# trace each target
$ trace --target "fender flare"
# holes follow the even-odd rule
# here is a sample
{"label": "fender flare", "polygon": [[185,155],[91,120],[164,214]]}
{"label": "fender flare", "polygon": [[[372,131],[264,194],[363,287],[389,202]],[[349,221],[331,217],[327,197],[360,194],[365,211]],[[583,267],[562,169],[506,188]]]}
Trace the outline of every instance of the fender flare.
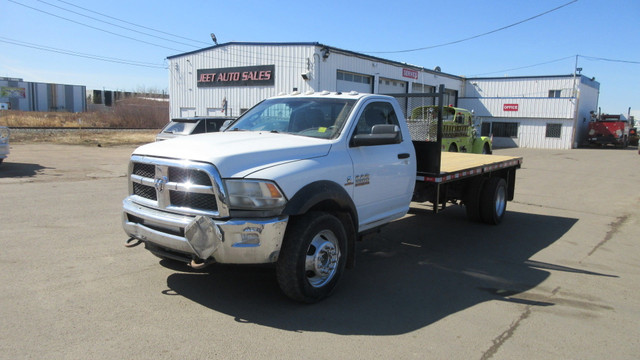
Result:
{"label": "fender flare", "polygon": [[328,200],[337,204],[339,208],[348,211],[354,218],[355,223],[357,224],[357,212],[356,207],[346,190],[335,182],[325,180],[321,180],[306,185],[297,192],[287,203],[283,211],[283,215],[299,215],[308,212],[311,208],[320,203]]}
{"label": "fender flare", "polygon": [[304,214],[317,205],[325,203],[317,209],[327,211],[336,210],[336,206],[339,211],[337,215],[341,222],[344,224],[348,239],[347,268],[353,268],[355,265],[355,244],[358,232],[358,215],[356,207],[353,201],[345,189],[337,183],[325,180],[321,180],[309,184],[300,189],[288,202],[283,210],[282,214],[292,216]]}

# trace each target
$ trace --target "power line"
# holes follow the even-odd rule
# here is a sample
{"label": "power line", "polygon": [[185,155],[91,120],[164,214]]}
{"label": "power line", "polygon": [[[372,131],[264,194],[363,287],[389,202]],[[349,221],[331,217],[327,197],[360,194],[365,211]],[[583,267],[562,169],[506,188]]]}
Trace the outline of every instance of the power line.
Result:
{"label": "power line", "polygon": [[488,72],[487,73],[475,74],[468,77],[475,77],[492,74],[499,73],[503,73],[507,71],[521,70],[522,69],[534,67],[548,64],[565,60],[575,58],[575,55],[571,56],[569,56],[557,59],[544,62],[531,65],[524,66],[515,68],[506,69],[498,71]]}
{"label": "power line", "polygon": [[598,61],[616,62],[619,63],[639,64],[640,64],[640,61],[632,61],[626,60],[612,59],[596,57],[587,56],[583,55],[578,55],[578,56],[587,60]]}
{"label": "power line", "polygon": [[[13,3],[29,8],[36,11],[44,13],[51,16],[59,18],[84,26],[111,34],[147,44],[160,47],[171,50],[181,53],[185,53],[186,51],[163,46],[158,44],[153,43],[138,39],[123,35],[99,28],[67,18],[39,9],[20,3],[14,0],[7,0]],[[304,59],[297,60],[294,57],[282,55],[274,55],[273,58],[277,58],[287,63],[296,64],[300,61],[304,61]],[[258,55],[251,51],[244,51],[246,55],[244,56],[253,56],[258,57]],[[203,54],[201,55],[212,59],[224,60],[222,59],[224,58],[209,56]],[[47,2],[41,1],[45,3]]]}
{"label": "power line", "polygon": [[167,69],[167,66],[152,63],[140,62],[123,59],[109,57],[105,57],[97,55],[76,52],[74,51],[55,48],[42,45],[24,42],[0,36],[0,42],[2,42],[24,47],[45,51],[63,54],[73,56],[108,62],[130,65],[134,66],[152,68]]}
{"label": "power line", "polygon": [[180,50],[149,42],[131,37],[113,32],[103,29],[70,19],[61,16],[33,7],[18,2],[14,0],[8,0],[8,1],[39,12],[74,23],[100,31],[104,32],[131,40],[171,50],[180,52],[184,52],[184,50]]}
{"label": "power line", "polygon": [[124,20],[114,17],[98,12],[85,8],[63,0],[58,0],[58,1],[77,8],[108,18],[122,22],[131,25],[160,33],[178,38],[206,45],[210,45],[210,43],[191,39],[173,34],[160,30],[155,29],[137,24]]}
{"label": "power line", "polygon": [[130,31],[140,34],[152,37],[171,42],[174,42],[183,45],[189,46],[193,46],[193,45],[173,40],[161,37],[133,29],[119,25],[93,17],[71,10],[50,3],[42,0],[37,0],[37,1],[62,10],[81,16],[116,27]]}
{"label": "power line", "polygon": [[436,48],[454,44],[474,39],[494,33],[504,30],[529,21],[545,15],[552,12],[556,11],[573,3],[577,2],[579,0],[572,0],[572,1],[552,9],[539,14],[517,22],[503,27],[480,34],[458,40],[453,41],[436,45],[412,49],[401,50],[391,51],[362,51],[368,53],[401,53],[412,52]]}
{"label": "power line", "polygon": [[42,0],[37,0],[37,1],[62,10],[81,16],[100,22],[123,29],[134,32],[140,34],[152,37],[166,41],[172,42],[192,47],[196,46],[182,42],[161,37],[123,26],[106,21],[93,17],[71,10],[50,3]]}
{"label": "power line", "polygon": [[612,59],[582,55],[578,54],[544,62],[520,67],[506,69],[502,70],[476,74],[468,76],[469,78],[476,77],[486,75],[499,73],[503,73],[508,71],[512,71],[539,66],[561,61],[569,59],[582,58],[587,60],[596,61],[603,61],[620,63],[635,64],[640,64],[640,61],[635,61],[616,59]]}

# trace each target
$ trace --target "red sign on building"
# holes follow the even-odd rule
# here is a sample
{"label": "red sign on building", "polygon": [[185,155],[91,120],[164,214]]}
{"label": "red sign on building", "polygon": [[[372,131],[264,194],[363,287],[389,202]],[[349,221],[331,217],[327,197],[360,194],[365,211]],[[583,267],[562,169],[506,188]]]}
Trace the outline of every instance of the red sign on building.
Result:
{"label": "red sign on building", "polygon": [[411,78],[414,79],[418,79],[418,75],[419,75],[418,71],[413,70],[409,69],[403,68],[402,73],[403,77]]}
{"label": "red sign on building", "polygon": [[519,105],[517,104],[503,104],[503,111],[518,111],[519,107]]}

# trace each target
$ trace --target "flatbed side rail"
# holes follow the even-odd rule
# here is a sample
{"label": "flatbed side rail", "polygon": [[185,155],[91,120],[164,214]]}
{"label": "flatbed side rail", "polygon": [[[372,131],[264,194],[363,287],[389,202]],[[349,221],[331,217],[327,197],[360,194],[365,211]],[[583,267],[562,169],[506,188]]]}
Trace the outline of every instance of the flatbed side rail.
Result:
{"label": "flatbed side rail", "polygon": [[440,184],[446,183],[487,173],[512,167],[517,169],[521,167],[522,162],[522,158],[514,158],[513,160],[501,161],[501,162],[478,166],[449,173],[433,174],[417,172],[416,180],[418,181],[435,183]]}

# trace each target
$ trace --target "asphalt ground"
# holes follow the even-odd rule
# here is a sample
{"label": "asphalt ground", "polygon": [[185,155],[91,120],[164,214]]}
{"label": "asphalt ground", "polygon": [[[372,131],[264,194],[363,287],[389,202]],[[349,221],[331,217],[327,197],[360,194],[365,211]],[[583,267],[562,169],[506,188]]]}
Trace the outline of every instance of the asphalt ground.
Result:
{"label": "asphalt ground", "polygon": [[16,144],[0,169],[0,359],[519,359],[637,359],[640,353],[640,235],[639,156],[635,148],[558,150],[503,149],[496,154],[522,156],[525,160],[517,176],[516,195],[501,226],[467,223],[463,207],[452,207],[436,216],[416,203],[409,215],[385,227],[381,233],[358,245],[356,268],[346,272],[332,297],[315,305],[293,303],[279,291],[273,266],[213,266],[198,272],[178,263],[158,259],[140,247],[125,249],[120,217],[122,199],[127,195],[126,167],[132,147],[97,147],[36,144]]}

